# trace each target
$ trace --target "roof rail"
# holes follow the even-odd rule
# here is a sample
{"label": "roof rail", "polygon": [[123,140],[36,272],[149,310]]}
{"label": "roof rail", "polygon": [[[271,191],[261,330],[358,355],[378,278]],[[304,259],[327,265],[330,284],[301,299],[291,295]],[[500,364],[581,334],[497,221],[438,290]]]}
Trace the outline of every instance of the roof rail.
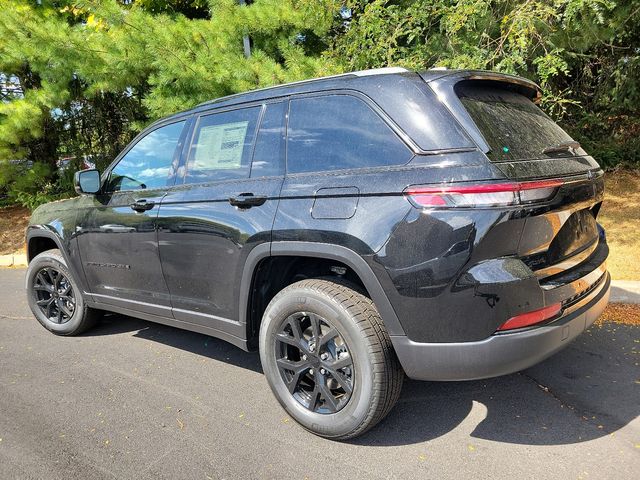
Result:
{"label": "roof rail", "polygon": [[372,75],[385,74],[404,73],[410,71],[403,67],[384,67],[380,68],[376,68],[352,72],[353,75],[360,76],[368,76]]}
{"label": "roof rail", "polygon": [[410,71],[402,67],[385,67],[380,68],[370,69],[320,77],[308,79],[265,87],[238,93],[222,97],[202,103],[196,106],[201,106],[208,105],[249,93],[258,92],[285,87],[300,85],[317,81],[339,78],[353,77],[361,77],[386,74],[404,73]]}

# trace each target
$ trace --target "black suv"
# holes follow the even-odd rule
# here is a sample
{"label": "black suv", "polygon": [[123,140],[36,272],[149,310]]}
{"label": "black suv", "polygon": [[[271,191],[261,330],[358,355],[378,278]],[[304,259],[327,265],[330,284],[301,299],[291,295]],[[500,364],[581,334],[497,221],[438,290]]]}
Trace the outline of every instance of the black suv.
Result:
{"label": "black suv", "polygon": [[527,368],[556,352],[589,327],[607,305],[610,281],[605,262],[608,252],[604,231],[596,222],[604,192],[603,171],[585,151],[536,106],[541,90],[529,80],[490,72],[433,70],[421,73],[391,68],[317,79],[225,97],[157,122],[141,133],[101,176],[95,169],[76,173],[77,198],[47,204],[35,210],[27,233],[29,266],[26,283],[31,309],[41,324],[58,335],[76,335],[95,323],[99,311],[116,312],[221,338],[247,350],[259,349],[264,373],[277,399],[292,417],[313,433],[344,440],[367,431],[388,413],[400,395],[404,375],[421,380],[469,380],[501,375]]}

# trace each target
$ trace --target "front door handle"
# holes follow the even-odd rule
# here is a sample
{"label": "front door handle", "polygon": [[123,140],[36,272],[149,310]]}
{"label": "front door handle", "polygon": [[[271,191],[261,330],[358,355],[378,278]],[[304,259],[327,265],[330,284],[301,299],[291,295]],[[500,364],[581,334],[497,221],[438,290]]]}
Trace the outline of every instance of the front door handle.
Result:
{"label": "front door handle", "polygon": [[147,211],[153,208],[155,204],[155,202],[146,200],[147,199],[140,199],[133,202],[135,203],[130,204],[130,207],[134,210],[138,212],[142,212]]}
{"label": "front door handle", "polygon": [[230,204],[239,208],[249,208],[253,206],[259,206],[265,203],[267,199],[267,196],[259,195],[255,195],[252,193],[242,193],[238,195],[228,199]]}

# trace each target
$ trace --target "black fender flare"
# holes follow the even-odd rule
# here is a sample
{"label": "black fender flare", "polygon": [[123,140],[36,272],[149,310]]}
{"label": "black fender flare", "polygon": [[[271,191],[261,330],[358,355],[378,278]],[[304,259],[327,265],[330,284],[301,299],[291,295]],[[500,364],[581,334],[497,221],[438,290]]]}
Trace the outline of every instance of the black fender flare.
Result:
{"label": "black fender flare", "polygon": [[69,263],[68,253],[64,247],[60,236],[53,231],[43,226],[37,225],[30,225],[27,229],[26,235],[27,257],[29,263],[32,259],[29,253],[29,245],[32,239],[37,238],[46,238],[52,240],[56,244],[68,265]]}
{"label": "black fender flare", "polygon": [[259,262],[265,258],[273,256],[298,256],[311,257],[335,260],[345,264],[359,276],[377,308],[389,335],[406,335],[390,302],[373,270],[361,255],[346,247],[332,244],[314,242],[294,241],[278,241],[269,243],[263,243],[253,248],[247,257],[242,274],[240,290],[239,321],[244,324],[248,324],[248,309],[254,273]]}
{"label": "black fender flare", "polygon": [[70,271],[75,275],[75,279],[78,283],[86,300],[86,296],[89,292],[87,288],[83,271],[78,272],[75,267],[75,263],[71,261],[68,250],[64,245],[64,240],[56,231],[42,225],[28,225],[25,238],[26,241],[27,257],[28,262],[30,263],[32,259],[29,254],[29,245],[32,239],[37,238],[46,238],[52,240],[56,245],[64,259]]}

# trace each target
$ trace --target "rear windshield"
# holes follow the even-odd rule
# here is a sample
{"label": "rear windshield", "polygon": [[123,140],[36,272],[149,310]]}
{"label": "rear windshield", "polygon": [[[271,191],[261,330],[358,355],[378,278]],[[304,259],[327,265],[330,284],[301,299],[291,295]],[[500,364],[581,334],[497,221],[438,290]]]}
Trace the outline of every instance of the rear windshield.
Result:
{"label": "rear windshield", "polygon": [[455,89],[463,104],[490,146],[489,159],[496,162],[548,158],[554,156],[565,156],[569,153],[557,152],[543,154],[543,149],[573,141],[571,137],[546,115],[529,99],[520,93],[493,86],[477,86],[468,84]]}

